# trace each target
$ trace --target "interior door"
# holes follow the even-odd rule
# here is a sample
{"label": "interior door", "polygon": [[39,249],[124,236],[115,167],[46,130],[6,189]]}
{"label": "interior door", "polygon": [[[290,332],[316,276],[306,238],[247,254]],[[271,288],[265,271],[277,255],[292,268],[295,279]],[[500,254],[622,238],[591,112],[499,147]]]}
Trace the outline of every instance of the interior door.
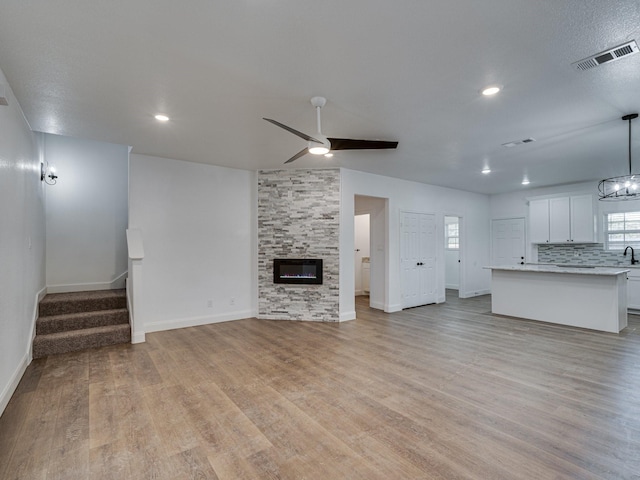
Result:
{"label": "interior door", "polygon": [[525,218],[515,218],[511,219],[492,220],[492,264],[497,266],[504,265],[517,265],[525,263]]}
{"label": "interior door", "polygon": [[436,228],[435,215],[401,212],[401,259],[403,303],[403,309],[436,302]]}

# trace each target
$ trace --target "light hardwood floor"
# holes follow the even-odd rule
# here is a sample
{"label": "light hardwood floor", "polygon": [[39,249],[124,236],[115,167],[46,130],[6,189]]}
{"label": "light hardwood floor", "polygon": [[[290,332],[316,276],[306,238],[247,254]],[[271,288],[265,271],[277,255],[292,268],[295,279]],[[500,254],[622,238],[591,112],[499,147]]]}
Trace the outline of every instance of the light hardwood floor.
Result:
{"label": "light hardwood floor", "polygon": [[364,296],[357,301],[357,320],[340,324],[244,320],[146,335],[148,343],[110,347],[33,361],[0,421],[0,478],[7,479],[319,479],[640,479],[640,320],[634,316],[620,336],[491,315],[489,296],[461,300],[449,294],[447,303],[387,314],[367,308]]}

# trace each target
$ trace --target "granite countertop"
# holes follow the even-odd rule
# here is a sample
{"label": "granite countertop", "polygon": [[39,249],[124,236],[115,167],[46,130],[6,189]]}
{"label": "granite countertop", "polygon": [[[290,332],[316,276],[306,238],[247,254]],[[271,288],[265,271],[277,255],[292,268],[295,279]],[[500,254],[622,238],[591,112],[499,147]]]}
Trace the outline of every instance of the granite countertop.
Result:
{"label": "granite countertop", "polygon": [[527,272],[550,273],[560,273],[609,276],[622,274],[630,271],[630,268],[623,266],[622,267],[616,266],[609,267],[597,266],[589,266],[585,265],[579,266],[571,266],[563,264],[559,265],[551,264],[527,264],[523,265],[488,266],[483,268],[495,270],[520,271]]}

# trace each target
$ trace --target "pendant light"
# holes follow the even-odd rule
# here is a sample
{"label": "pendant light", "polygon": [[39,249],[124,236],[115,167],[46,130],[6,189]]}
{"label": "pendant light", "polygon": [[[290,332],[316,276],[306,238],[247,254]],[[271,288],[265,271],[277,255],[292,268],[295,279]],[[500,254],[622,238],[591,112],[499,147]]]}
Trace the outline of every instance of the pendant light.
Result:
{"label": "pendant light", "polygon": [[629,174],[621,176],[608,178],[600,181],[598,186],[599,194],[599,200],[604,201],[611,201],[635,199],[640,198],[640,174],[632,174],[631,165],[631,120],[638,118],[638,113],[634,113],[623,116],[621,120],[628,121],[628,146]]}

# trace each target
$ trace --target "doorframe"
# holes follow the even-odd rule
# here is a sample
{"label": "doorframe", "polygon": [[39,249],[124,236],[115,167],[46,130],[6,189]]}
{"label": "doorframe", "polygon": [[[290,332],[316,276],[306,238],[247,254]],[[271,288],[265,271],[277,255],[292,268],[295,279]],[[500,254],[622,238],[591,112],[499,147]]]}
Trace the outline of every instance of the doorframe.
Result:
{"label": "doorframe", "polygon": [[[388,313],[394,311],[389,303],[390,299],[390,280],[389,276],[390,268],[390,243],[389,239],[390,225],[390,213],[389,198],[361,193],[353,193],[353,205],[354,207],[352,219],[357,215],[364,214],[370,214],[369,232],[370,252],[370,283],[369,306],[374,309],[381,310]],[[383,219],[382,231],[378,232],[374,230],[373,220],[374,214],[379,212],[369,209],[357,210],[355,207],[356,201],[356,197],[368,197],[380,202],[381,208],[380,213]],[[377,255],[374,251],[377,245],[383,245],[382,254],[385,260],[381,262]],[[380,288],[376,288],[377,283],[372,282],[374,278],[381,281]],[[355,285],[355,270],[350,282]]]}

